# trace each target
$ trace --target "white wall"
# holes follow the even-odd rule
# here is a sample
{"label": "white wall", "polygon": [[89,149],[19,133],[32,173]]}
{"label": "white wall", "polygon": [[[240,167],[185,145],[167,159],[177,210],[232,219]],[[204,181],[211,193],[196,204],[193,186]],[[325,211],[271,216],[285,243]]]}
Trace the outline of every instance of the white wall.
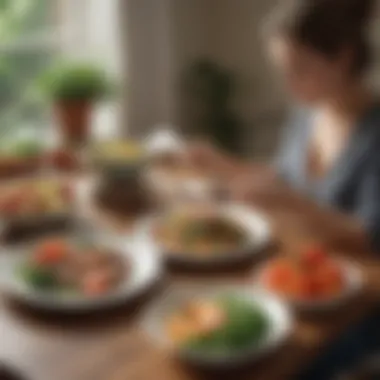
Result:
{"label": "white wall", "polygon": [[146,0],[129,0],[123,3],[124,11],[127,16],[128,56],[129,98],[128,129],[143,131],[159,122],[177,122],[182,119],[178,112],[178,84],[182,71],[196,59],[206,57],[214,60],[235,72],[239,83],[239,90],[236,101],[236,108],[247,129],[244,134],[252,135],[252,126],[258,118],[262,119],[263,115],[272,114],[283,106],[283,98],[273,83],[271,70],[266,61],[262,42],[259,36],[259,26],[262,19],[275,0]]}
{"label": "white wall", "polygon": [[[127,45],[129,101],[128,129],[145,131],[153,125],[160,122],[179,122],[182,116],[178,114],[178,84],[180,75],[186,67],[199,58],[211,58],[235,72],[239,80],[240,87],[236,98],[235,107],[244,123],[243,139],[246,151],[254,151],[256,155],[265,155],[273,149],[281,121],[282,111],[286,106],[286,99],[277,84],[275,74],[265,56],[265,45],[260,36],[260,25],[264,17],[278,0],[120,0],[123,7],[124,20],[126,27],[125,34],[128,38]],[[373,32],[376,41],[380,41],[379,33]]]}
{"label": "white wall", "polygon": [[235,109],[243,122],[242,137],[242,149],[249,153],[257,156],[270,154],[276,144],[276,137],[278,133],[278,128],[282,123],[282,112],[285,107],[285,99],[278,86],[266,57],[265,44],[261,36],[260,29],[263,18],[274,5],[277,0],[201,0],[175,1],[175,16],[177,26],[177,50],[180,54],[179,66],[185,67],[194,59],[201,57],[207,57],[230,69],[236,75],[238,82],[238,90],[235,102]]}
{"label": "white wall", "polygon": [[172,29],[171,6],[170,0],[121,0],[122,12],[124,16],[124,27],[125,61],[127,67],[128,109],[126,116],[128,131],[134,134],[143,134],[153,125],[160,122],[174,122],[175,112],[174,98],[175,62],[172,39],[173,33]]}

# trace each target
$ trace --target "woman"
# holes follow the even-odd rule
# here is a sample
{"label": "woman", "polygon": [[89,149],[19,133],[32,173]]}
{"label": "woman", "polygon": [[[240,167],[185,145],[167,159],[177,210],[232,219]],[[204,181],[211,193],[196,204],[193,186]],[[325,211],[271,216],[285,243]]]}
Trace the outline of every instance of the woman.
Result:
{"label": "woman", "polygon": [[[270,56],[282,75],[288,92],[299,106],[288,126],[275,166],[277,183],[268,187],[261,186],[264,180],[260,175],[258,181],[254,171],[244,170],[243,166],[214,151],[206,150],[194,152],[193,158],[200,158],[216,168],[235,173],[239,171],[244,179],[246,193],[253,197],[260,197],[270,203],[277,200],[294,208],[313,208],[313,201],[323,205],[331,206],[353,216],[352,220],[324,212],[320,214],[315,207],[315,228],[323,229],[328,218],[331,239],[361,246],[367,242],[371,244],[373,249],[380,251],[380,104],[365,83],[365,75],[371,64],[371,52],[367,38],[367,28],[374,5],[374,0],[284,0],[266,22],[265,30]],[[331,229],[331,218],[336,218],[335,229]]]}
{"label": "woman", "polygon": [[[367,38],[367,28],[375,3],[371,0],[283,0],[280,5],[268,19],[265,30],[270,56],[282,75],[286,88],[299,106],[288,126],[275,166],[275,175],[270,180],[237,162],[211,149],[197,149],[192,155],[193,159],[199,161],[225,173],[239,173],[244,179],[245,195],[285,207],[313,210],[313,231],[325,229],[323,236],[330,235],[331,239],[350,244],[356,243],[362,247],[367,243],[376,251],[380,251],[380,103],[365,84],[365,77],[371,63],[371,52]],[[380,347],[376,316],[343,338],[320,359],[310,373],[301,378],[308,379],[329,379],[333,373],[351,364]],[[329,208],[342,211],[342,215],[325,211]],[[238,184],[231,180],[235,189]],[[270,186],[262,185],[270,181]]]}

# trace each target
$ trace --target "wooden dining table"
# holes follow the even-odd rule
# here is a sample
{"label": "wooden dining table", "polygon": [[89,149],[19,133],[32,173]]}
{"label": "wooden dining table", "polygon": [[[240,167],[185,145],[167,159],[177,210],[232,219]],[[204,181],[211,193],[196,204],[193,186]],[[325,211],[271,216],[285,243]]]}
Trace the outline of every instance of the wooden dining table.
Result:
{"label": "wooden dining table", "polygon": [[[226,270],[197,273],[168,268],[164,278],[145,294],[128,304],[109,310],[84,314],[54,314],[31,309],[8,298],[4,295],[0,296],[0,361],[24,374],[26,380],[186,380],[209,378],[223,378],[273,380],[293,379],[295,375],[304,369],[330,344],[340,335],[370,315],[380,298],[380,262],[363,248],[350,252],[340,251],[340,255],[349,257],[363,273],[364,285],[360,293],[344,306],[322,313],[295,313],[295,328],[290,338],[274,352],[238,371],[213,374],[190,368],[153,344],[140,325],[142,315],[151,302],[159,300],[165,290],[191,284],[245,283],[251,284],[257,267],[271,255],[282,255],[296,250],[308,239],[321,239],[320,235],[313,235],[313,230],[307,230],[307,239],[303,221],[308,210],[278,210],[272,208],[264,210],[273,227],[274,244],[251,262]],[[131,225],[131,219],[117,219],[117,231],[129,232]],[[1,254],[11,254],[4,248]],[[314,218],[311,213],[307,218]]]}

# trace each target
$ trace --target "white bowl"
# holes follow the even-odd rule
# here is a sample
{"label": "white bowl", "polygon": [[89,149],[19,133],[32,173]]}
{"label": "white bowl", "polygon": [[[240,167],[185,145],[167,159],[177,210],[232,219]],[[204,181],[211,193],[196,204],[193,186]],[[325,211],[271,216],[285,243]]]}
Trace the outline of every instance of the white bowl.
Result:
{"label": "white bowl", "polygon": [[203,267],[208,266],[231,264],[236,264],[253,257],[257,255],[270,243],[272,234],[270,225],[267,219],[261,214],[255,210],[239,204],[223,204],[218,211],[223,216],[233,221],[245,231],[247,238],[246,242],[232,251],[224,252],[216,252],[205,257],[200,258],[190,252],[170,252],[155,239],[153,231],[155,226],[161,221],[160,217],[144,220],[137,228],[139,236],[143,240],[151,241],[161,253],[163,257],[173,263],[185,266],[199,266]]}
{"label": "white bowl", "polygon": [[[182,287],[167,293],[163,298],[149,309],[143,319],[142,325],[144,330],[151,339],[161,348],[168,351],[173,355],[181,360],[193,365],[215,369],[227,367],[233,367],[257,360],[279,348],[286,340],[293,330],[293,324],[294,320],[292,314],[287,306],[275,296],[243,286],[232,285],[230,286],[215,286],[212,287],[208,286]],[[239,352],[235,354],[212,355],[208,355],[203,352],[197,352],[192,350],[175,347],[169,340],[164,333],[164,323],[167,316],[185,303],[196,298],[206,299],[226,295],[226,294],[243,299],[259,307],[263,312],[269,323],[267,334],[259,344],[254,347]]]}
{"label": "white bowl", "polygon": [[42,309],[55,311],[76,312],[97,310],[118,305],[126,302],[134,298],[146,290],[156,282],[162,276],[161,265],[158,255],[154,251],[154,247],[141,242],[120,240],[118,241],[113,237],[98,236],[96,242],[102,246],[109,247],[121,256],[125,263],[129,265],[129,271],[128,275],[120,286],[114,291],[106,295],[99,297],[88,297],[80,295],[66,295],[50,293],[42,293],[30,288],[17,276],[17,271],[20,266],[32,253],[32,247],[25,247],[9,252],[3,252],[0,263],[0,288],[6,294],[28,305]]}
{"label": "white bowl", "polygon": [[[342,292],[335,296],[324,299],[313,300],[299,299],[284,296],[280,296],[284,299],[298,310],[303,311],[312,311],[310,312],[326,311],[338,308],[350,301],[353,297],[359,293],[363,286],[363,275],[359,268],[351,261],[343,259],[336,259],[338,265],[342,268],[344,279],[346,285]],[[265,263],[257,272],[255,284],[264,291],[275,293],[265,286],[263,278],[268,268],[269,263]]]}

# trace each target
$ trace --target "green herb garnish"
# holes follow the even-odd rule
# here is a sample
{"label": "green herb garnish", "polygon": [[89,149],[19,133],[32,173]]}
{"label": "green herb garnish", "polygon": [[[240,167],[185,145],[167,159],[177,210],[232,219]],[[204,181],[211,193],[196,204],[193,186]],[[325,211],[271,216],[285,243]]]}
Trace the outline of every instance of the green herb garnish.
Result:
{"label": "green herb garnish", "polygon": [[47,269],[42,268],[28,264],[21,268],[20,273],[21,278],[25,281],[26,284],[35,289],[40,290],[46,291],[56,289],[59,285],[57,280],[53,273]]}

